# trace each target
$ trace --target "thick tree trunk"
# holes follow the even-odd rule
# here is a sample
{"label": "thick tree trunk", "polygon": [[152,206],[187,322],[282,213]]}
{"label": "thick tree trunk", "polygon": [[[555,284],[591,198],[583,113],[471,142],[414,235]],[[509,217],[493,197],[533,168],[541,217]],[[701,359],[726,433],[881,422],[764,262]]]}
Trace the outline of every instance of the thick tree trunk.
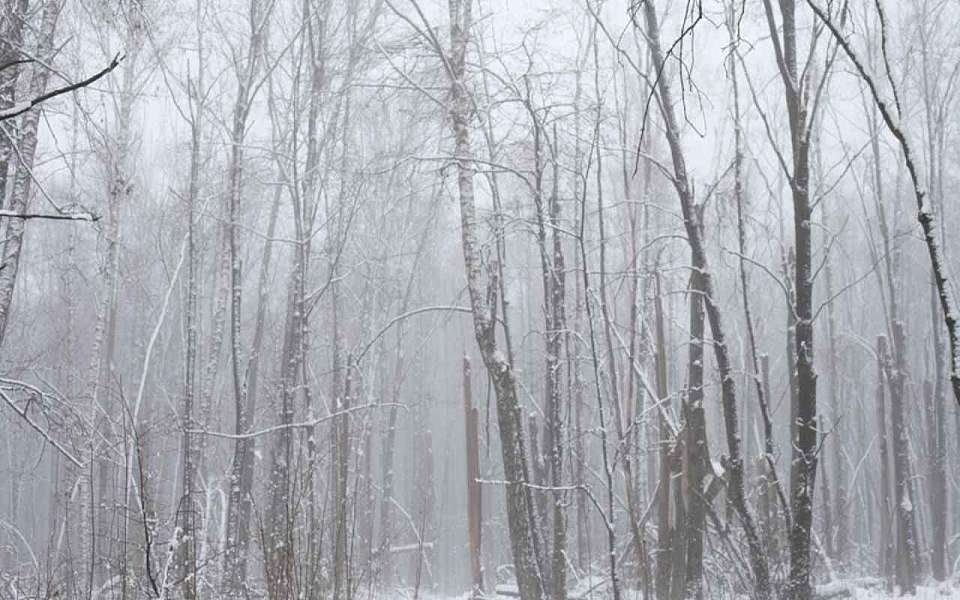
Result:
{"label": "thick tree trunk", "polygon": [[930,459],[930,500],[932,535],[931,567],[933,576],[937,581],[944,581],[950,574],[947,542],[948,520],[947,484],[948,480],[946,465],[947,460],[946,431],[947,412],[946,408],[944,384],[946,380],[946,370],[947,364],[942,337],[942,324],[939,318],[936,300],[936,289],[932,287],[931,304],[932,326],[932,342],[934,349],[935,365],[934,380],[931,392],[933,427],[928,433],[932,438],[933,455]]}
{"label": "thick tree trunk", "polygon": [[554,125],[554,140],[553,187],[549,204],[549,218],[553,243],[552,250],[551,292],[552,328],[548,337],[549,343],[547,352],[556,358],[552,367],[552,397],[547,416],[547,429],[550,435],[548,444],[549,456],[550,485],[554,488],[552,501],[552,521],[553,529],[551,567],[553,577],[552,594],[554,600],[566,600],[567,594],[566,580],[567,564],[567,520],[565,508],[565,492],[560,489],[563,483],[564,448],[566,441],[563,416],[561,381],[561,357],[564,347],[563,343],[567,328],[566,307],[566,265],[560,231],[562,226],[559,193],[559,170],[556,145],[557,141],[556,127]]}
{"label": "thick tree trunk", "polygon": [[896,321],[893,326],[894,348],[892,359],[886,365],[888,381],[891,389],[890,400],[890,416],[893,439],[892,441],[894,498],[896,518],[896,559],[895,580],[902,593],[914,593],[917,583],[917,539],[914,495],[909,453],[908,426],[905,408],[905,391],[906,367],[902,352],[905,343],[902,324]]}
{"label": "thick tree trunk", "polygon": [[813,593],[811,581],[812,565],[810,552],[813,522],[813,503],[817,470],[817,450],[819,443],[817,407],[817,376],[814,365],[812,226],[813,205],[810,198],[810,164],[809,157],[811,124],[817,115],[808,113],[809,96],[801,91],[807,84],[815,86],[816,82],[804,67],[802,78],[812,78],[809,82],[802,81],[798,64],[796,6],[796,0],[779,0],[782,31],[777,30],[770,0],[763,0],[784,94],[790,132],[792,161],[789,172],[794,218],[795,271],[793,291],[795,298],[790,309],[791,316],[796,319],[794,338],[796,365],[796,414],[792,422],[795,432],[792,436],[791,487],[790,569],[786,596],[791,600],[809,600]]}
{"label": "thick tree trunk", "polygon": [[543,596],[543,583],[540,578],[534,547],[535,523],[531,519],[531,503],[527,462],[523,438],[522,415],[512,368],[504,355],[498,351],[495,337],[496,315],[494,305],[500,283],[495,272],[491,273],[487,293],[482,288],[480,250],[478,246],[471,149],[469,126],[471,110],[465,78],[466,54],[472,20],[470,3],[462,0],[450,0],[451,51],[446,61],[449,65],[452,105],[450,112],[454,142],[461,221],[461,234],[467,282],[476,338],[483,361],[490,375],[495,393],[506,488],[506,504],[511,546],[520,594],[523,600],[541,600]]}
{"label": "thick tree trunk", "polygon": [[[17,97],[17,87],[22,68],[16,61],[21,58],[20,54],[23,44],[23,33],[28,6],[28,0],[4,0],[0,17],[0,64],[7,65],[0,73],[0,111],[13,107]],[[11,168],[10,160],[14,150],[15,136],[0,135],[0,208],[7,208],[5,204],[9,177],[11,171],[15,172],[16,167]]]}
{"label": "thick tree trunk", "polygon": [[[42,109],[34,108],[21,117],[18,130],[19,146],[16,153],[18,163],[13,167],[14,177],[8,205],[4,207],[15,213],[25,213],[30,201],[33,178],[32,174],[38,139],[38,128]],[[7,329],[20,262],[26,219],[6,218],[2,252],[0,256],[0,346],[2,346]],[[53,52],[56,29],[62,5],[56,0],[44,2],[37,55],[47,61]],[[46,90],[51,70],[37,65],[33,72],[28,88],[30,96],[38,96]],[[21,6],[22,10],[8,15],[11,20],[21,21],[19,15],[26,15],[26,6]],[[4,186],[8,165],[5,157],[0,157],[3,170]],[[8,44],[17,42],[15,37]],[[11,86],[10,95],[15,92]],[[16,24],[13,30],[19,30]],[[0,137],[7,138],[8,133]],[[0,203],[4,197],[0,195]]]}

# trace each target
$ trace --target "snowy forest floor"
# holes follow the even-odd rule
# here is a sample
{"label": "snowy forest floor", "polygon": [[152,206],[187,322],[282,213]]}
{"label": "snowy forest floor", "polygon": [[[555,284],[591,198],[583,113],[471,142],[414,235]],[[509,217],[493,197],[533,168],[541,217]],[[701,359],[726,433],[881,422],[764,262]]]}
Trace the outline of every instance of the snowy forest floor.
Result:
{"label": "snowy forest floor", "polygon": [[[815,599],[822,600],[844,599],[861,600],[911,599],[918,600],[960,600],[960,582],[920,585],[914,595],[901,595],[885,589],[882,580],[874,578],[853,578],[855,579],[840,580],[816,586]],[[425,592],[415,593],[412,589],[399,592],[388,600],[470,600],[470,593],[447,595]],[[568,597],[572,600],[603,600],[609,596],[603,586],[595,586],[591,589],[571,589]],[[495,594],[487,593],[486,600],[510,600],[519,598],[516,587],[508,585],[498,585]],[[624,600],[643,600],[643,594],[638,590],[625,590],[623,594]],[[704,597],[711,600],[732,597],[725,595],[713,596],[706,592]]]}
{"label": "snowy forest floor", "polygon": [[918,600],[931,600],[935,598],[943,600],[950,599],[960,599],[960,585],[945,583],[938,585],[927,585],[919,586],[915,595],[897,595],[889,591],[882,585],[882,581],[874,579],[839,581],[817,586],[816,591],[816,597],[825,600],[832,598],[852,598],[856,600],[878,600],[890,598],[914,598]]}

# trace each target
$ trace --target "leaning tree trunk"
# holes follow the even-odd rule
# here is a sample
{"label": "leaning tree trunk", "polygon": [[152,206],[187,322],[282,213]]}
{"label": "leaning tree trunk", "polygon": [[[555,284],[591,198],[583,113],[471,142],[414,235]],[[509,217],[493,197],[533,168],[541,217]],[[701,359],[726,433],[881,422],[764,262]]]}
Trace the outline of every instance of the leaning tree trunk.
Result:
{"label": "leaning tree trunk", "polygon": [[512,366],[497,348],[495,334],[496,318],[494,304],[500,283],[495,270],[491,272],[487,293],[482,289],[481,255],[477,235],[476,213],[469,125],[471,108],[466,85],[466,55],[471,23],[471,4],[462,0],[449,0],[451,49],[446,59],[451,87],[451,102],[450,117],[454,139],[461,222],[461,235],[467,283],[474,323],[475,335],[483,361],[491,378],[495,394],[506,485],[506,504],[511,546],[520,594],[523,600],[542,600],[543,584],[539,575],[533,541],[536,524],[531,519],[529,507],[531,503],[522,426],[522,415]]}
{"label": "leaning tree trunk", "polygon": [[[897,141],[910,178],[917,206],[917,218],[922,230],[949,344],[950,367],[949,376],[956,402],[960,405],[960,332],[958,328],[957,308],[953,292],[948,284],[944,253],[939,241],[934,208],[929,200],[914,158],[913,149],[901,124],[898,91],[892,76],[888,73],[887,80],[892,87],[894,99],[893,105],[881,97],[875,78],[869,74],[847,38],[830,17],[814,0],[806,0],[811,9],[824,24],[850,60],[861,79],[865,83],[876,106],[880,113],[887,128]],[[877,5],[880,21],[882,38],[886,39],[886,19],[879,1]]]}
{"label": "leaning tree trunk", "polygon": [[696,292],[702,295],[713,338],[714,353],[721,379],[721,401],[728,451],[728,497],[739,518],[747,540],[749,558],[753,574],[756,595],[762,599],[771,598],[771,591],[768,563],[755,523],[755,519],[747,501],[744,485],[744,466],[741,451],[736,386],[727,346],[721,312],[715,297],[712,276],[704,244],[699,212],[688,177],[669,83],[664,73],[665,62],[660,40],[658,19],[653,1],[647,0],[644,5],[648,44],[655,70],[661,74],[658,80],[660,105],[674,169],[674,182],[680,202],[694,269],[701,273]]}
{"label": "leaning tree trunk", "polygon": [[931,568],[933,577],[938,581],[943,581],[949,576],[948,561],[947,533],[948,527],[947,490],[948,479],[946,465],[946,424],[947,416],[944,385],[947,363],[942,340],[942,324],[937,317],[936,291],[933,287],[931,296],[932,338],[935,361],[934,382],[931,390],[933,407],[932,414],[933,420],[932,441],[933,455],[930,460],[930,499],[932,534]]}
{"label": "leaning tree trunk", "polygon": [[[3,207],[14,213],[25,213],[30,200],[33,177],[32,173],[38,140],[38,128],[42,109],[35,108],[23,114],[18,127],[19,142],[16,154],[18,161],[14,171],[14,179],[8,205]],[[7,217],[2,252],[0,256],[0,346],[4,341],[11,310],[14,290],[18,274],[25,229],[25,219]],[[46,59],[52,57],[56,28],[62,4],[56,0],[49,0],[44,4],[37,55]],[[45,92],[51,69],[38,66],[33,72],[28,88],[31,96],[39,96]],[[4,174],[8,166],[5,161],[0,166],[4,167]],[[17,15],[11,14],[10,19],[17,19]],[[15,38],[6,42],[13,43]]]}
{"label": "leaning tree trunk", "polygon": [[[0,111],[8,109],[16,102],[19,77],[22,70],[17,62],[23,46],[23,34],[27,18],[28,0],[4,0],[0,17],[0,62],[4,67],[0,74]],[[0,135],[0,208],[7,208],[3,205],[7,196],[8,173],[10,172],[10,160],[14,153],[15,136]],[[28,160],[33,161],[33,155]]]}

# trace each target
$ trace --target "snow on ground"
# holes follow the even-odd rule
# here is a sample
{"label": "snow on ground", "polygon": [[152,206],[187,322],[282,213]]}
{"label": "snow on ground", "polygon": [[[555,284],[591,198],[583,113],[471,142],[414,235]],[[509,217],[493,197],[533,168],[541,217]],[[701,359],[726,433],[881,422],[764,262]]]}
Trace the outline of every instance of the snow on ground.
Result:
{"label": "snow on ground", "polygon": [[[821,600],[845,599],[858,600],[946,600],[960,600],[960,582],[956,582],[952,585],[948,584],[919,586],[916,594],[908,596],[894,594],[886,590],[880,580],[868,578],[838,581],[816,586],[816,599]],[[516,586],[508,584],[497,585],[497,593],[487,595],[488,600],[516,600],[519,596]],[[570,600],[585,600],[589,598],[596,600],[604,600],[606,596],[601,586],[596,586],[589,594],[579,586],[571,591]],[[415,600],[471,600],[468,592],[446,595],[420,591]],[[414,600],[414,594],[410,590],[399,592],[393,597],[385,600]],[[631,591],[625,595],[631,599],[641,600],[642,596],[639,592]]]}
{"label": "snow on ground", "polygon": [[918,600],[960,600],[960,587],[946,585],[934,586],[919,586],[915,595],[907,596],[896,596],[881,585],[867,587],[845,584],[845,582],[835,582],[835,583],[817,586],[817,596],[824,599],[831,598],[850,598],[854,600],[883,600],[895,598]]}
{"label": "snow on ground", "polygon": [[[960,578],[956,578],[951,582],[937,584],[933,582],[918,587],[915,595],[900,595],[887,590],[883,580],[875,577],[856,577],[837,580],[815,586],[815,600],[893,600],[960,600]],[[608,577],[588,577],[581,579],[568,588],[568,600],[608,600],[611,596]],[[377,600],[471,600],[471,595],[467,590],[460,593],[444,594],[422,589],[416,595],[412,589],[397,589],[391,594],[385,594]],[[497,584],[495,590],[487,589],[486,600],[519,600],[519,591],[515,582]],[[627,600],[643,600],[643,595],[639,590],[625,589],[621,596]],[[726,600],[725,596],[714,598],[708,596],[705,600]],[[737,598],[734,600],[747,600],[744,598]]]}

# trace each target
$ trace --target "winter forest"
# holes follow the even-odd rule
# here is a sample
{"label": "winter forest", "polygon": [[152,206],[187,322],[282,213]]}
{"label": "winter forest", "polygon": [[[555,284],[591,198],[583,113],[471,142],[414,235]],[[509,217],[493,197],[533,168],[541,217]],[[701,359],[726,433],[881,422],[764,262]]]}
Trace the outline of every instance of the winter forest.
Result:
{"label": "winter forest", "polygon": [[0,600],[443,600],[595,600],[960,598],[960,422],[959,241],[949,233],[960,226],[960,4],[947,0],[0,0]]}

